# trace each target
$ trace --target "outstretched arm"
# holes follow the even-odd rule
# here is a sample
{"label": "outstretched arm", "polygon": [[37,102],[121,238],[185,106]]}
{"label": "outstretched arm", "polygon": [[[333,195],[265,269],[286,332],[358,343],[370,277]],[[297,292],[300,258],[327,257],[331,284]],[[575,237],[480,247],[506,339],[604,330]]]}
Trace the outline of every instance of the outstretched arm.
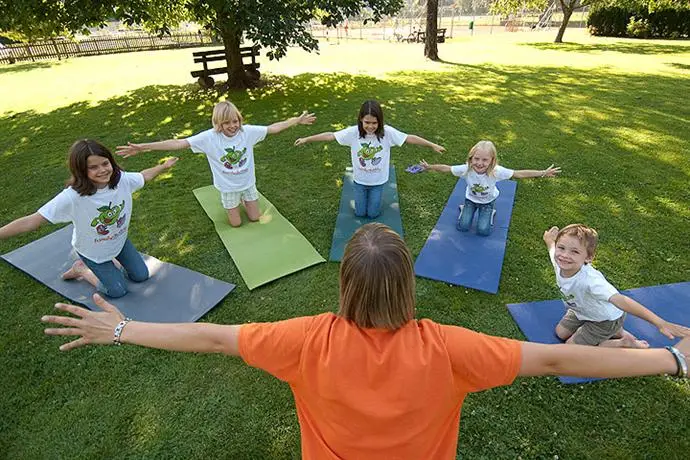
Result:
{"label": "outstretched arm", "polygon": [[164,163],[151,168],[146,169],[141,171],[142,176],[143,175],[145,182],[149,182],[165,170],[169,169],[176,164],[179,159],[176,156],[165,161]]}
{"label": "outstretched arm", "polygon": [[420,162],[420,166],[425,170],[430,170],[439,172],[450,173],[451,171],[451,166],[443,164],[428,164],[423,158]]}
{"label": "outstretched arm", "polygon": [[125,158],[135,155],[140,152],[144,152],[153,150],[162,151],[172,151],[190,148],[189,142],[185,139],[172,139],[168,140],[155,142],[135,144],[136,143],[129,143],[125,146],[117,146],[115,153]]}
{"label": "outstretched arm", "polygon": [[[631,349],[598,347],[567,344],[549,345],[527,342],[522,342],[522,361],[518,376],[534,376],[549,375],[612,378],[664,374],[678,374],[679,370],[676,360],[671,352],[665,349]],[[686,338],[676,345],[677,349],[686,356],[690,356],[690,338]]]}
{"label": "outstretched arm", "polygon": [[274,123],[268,126],[268,134],[275,134],[293,126],[300,125],[310,125],[317,119],[313,113],[309,113],[305,110],[301,115],[297,117],[293,117],[280,122]]}
{"label": "outstretched arm", "polygon": [[333,132],[326,132],[314,135],[303,138],[298,138],[293,145],[298,146],[303,145],[310,142],[331,141],[336,140]]}
{"label": "outstretched arm", "polygon": [[414,135],[408,135],[406,139],[406,143],[423,146],[431,148],[438,153],[441,153],[445,151],[444,147],[429,141],[421,137]]}
{"label": "outstretched arm", "polygon": [[3,239],[38,229],[40,225],[50,222],[37,212],[30,215],[19,218],[0,228],[0,239]]}
{"label": "outstretched arm", "polygon": [[620,309],[640,318],[652,324],[664,335],[672,339],[678,336],[683,337],[690,336],[690,328],[668,322],[658,316],[641,304],[627,296],[620,294],[615,294],[608,300]]}
{"label": "outstretched arm", "polygon": [[544,170],[518,170],[514,171],[513,178],[517,179],[522,178],[553,177],[557,174],[561,172],[561,168],[556,166],[555,168],[553,164]]}
{"label": "outstretched arm", "polygon": [[[239,355],[238,339],[240,326],[229,326],[205,323],[151,323],[130,321],[123,328],[120,337],[120,342],[167,350],[188,352],[221,353],[229,355]],[[124,315],[114,306],[95,293],[94,298],[96,305],[103,311],[93,311],[72,305],[59,303],[54,306],[59,310],[70,313],[76,316],[42,316],[42,322],[59,324],[66,327],[44,329],[47,335],[57,335],[80,336],[76,339],[59,347],[62,352],[90,344],[113,344],[114,332],[119,323],[124,320]]]}

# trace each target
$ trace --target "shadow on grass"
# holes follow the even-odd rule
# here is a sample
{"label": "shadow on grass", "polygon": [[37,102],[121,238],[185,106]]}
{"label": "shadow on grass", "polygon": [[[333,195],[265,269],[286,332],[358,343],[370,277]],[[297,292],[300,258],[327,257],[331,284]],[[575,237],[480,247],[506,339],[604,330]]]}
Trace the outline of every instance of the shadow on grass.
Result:
{"label": "shadow on grass", "polygon": [[53,67],[62,63],[59,61],[41,61],[37,62],[26,63],[26,62],[10,64],[0,64],[0,74],[15,73],[28,71],[36,69]]}
{"label": "shadow on grass", "polygon": [[[681,75],[618,74],[601,70],[458,65],[453,71],[440,73],[396,73],[384,80],[345,74],[305,74],[293,78],[274,76],[267,87],[229,94],[248,124],[266,125],[312,109],[318,115],[315,125],[295,127],[263,141],[255,147],[258,188],[322,254],[328,254],[340,193],[337,183],[350,160],[348,149],[331,142],[293,147],[295,138],[354,125],[361,102],[374,96],[383,103],[387,124],[446,146],[443,156],[414,145],[393,149],[392,160],[400,168],[424,159],[440,163],[464,163],[468,149],[481,138],[495,140],[501,164],[516,169],[541,169],[554,162],[564,169],[558,180],[520,180],[513,214],[500,294],[494,297],[419,279],[425,296],[417,311],[439,322],[466,325],[497,334],[516,336],[516,327],[505,311],[504,303],[553,297],[553,275],[540,238],[547,227],[582,221],[600,230],[597,265],[619,289],[687,280],[690,264],[687,251],[690,165],[690,109],[685,102],[690,82]],[[222,450],[231,458],[289,458],[299,456],[299,432],[288,388],[263,374],[217,357],[182,356],[124,348],[124,354],[101,350],[55,356],[56,341],[26,343],[27,330],[40,335],[39,325],[25,319],[27,310],[36,318],[48,308],[43,289],[3,265],[0,295],[9,308],[0,313],[3,326],[0,386],[6,388],[0,444],[9,458],[48,457],[58,451],[67,458],[107,452],[122,456],[212,457]],[[630,457],[669,458],[690,448],[682,422],[690,411],[687,387],[656,377],[564,388],[552,379],[521,380],[510,388],[468,397],[459,448],[466,458],[535,458]],[[6,221],[31,213],[55,195],[66,179],[65,152],[75,139],[93,136],[112,148],[123,143],[183,137],[210,128],[211,110],[221,95],[189,86],[150,86],[95,104],[79,103],[44,114],[28,111],[0,119],[0,212]],[[154,181],[137,194],[130,235],[140,250],[211,276],[238,282],[239,275],[191,191],[212,182],[205,157],[186,151],[167,179]],[[242,285],[208,319],[228,323],[274,320],[326,310],[337,304],[336,265],[325,263],[249,293]],[[399,172],[398,183],[407,244],[418,254],[456,181],[450,175],[428,173],[411,175]],[[152,152],[119,161],[127,170],[138,171],[154,164],[170,153]],[[0,241],[0,253],[13,248],[19,240]],[[102,382],[119,382],[113,395]],[[658,432],[665,432],[666,443],[656,442]],[[128,441],[146,439],[145,449]],[[96,443],[91,429],[100,427]]]}
{"label": "shadow on grass", "polygon": [[672,62],[674,63],[668,63],[666,64],[677,69],[684,70],[690,70],[690,65],[686,64],[678,63]]}
{"label": "shadow on grass", "polygon": [[620,42],[608,44],[596,44],[564,43],[558,44],[550,42],[540,42],[536,43],[521,43],[521,45],[533,47],[542,50],[547,50],[568,51],[585,53],[600,52],[615,52],[627,54],[639,54],[643,55],[664,54],[679,54],[690,53],[690,46],[679,45],[651,44],[647,42],[643,43],[636,43]]}

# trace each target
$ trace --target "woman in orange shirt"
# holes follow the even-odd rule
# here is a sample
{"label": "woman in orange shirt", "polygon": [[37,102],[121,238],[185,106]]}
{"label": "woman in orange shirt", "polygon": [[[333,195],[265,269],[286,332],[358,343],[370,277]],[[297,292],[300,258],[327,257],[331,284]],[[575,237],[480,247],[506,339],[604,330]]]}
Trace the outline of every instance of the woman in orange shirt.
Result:
{"label": "woman in orange shirt", "polygon": [[103,312],[93,312],[73,305],[57,304],[56,308],[78,316],[44,316],[41,321],[61,324],[67,327],[45,329],[48,335],[79,335],[78,339],[60,346],[65,351],[89,344],[128,343],[163,349],[193,352],[216,352],[240,357],[249,365],[261,368],[289,384],[293,392],[301,430],[303,459],[455,458],[461,407],[466,394],[510,383],[518,376],[561,375],[596,377],[620,377],[668,373],[688,376],[685,355],[690,354],[690,338],[686,338],[673,349],[611,349],[572,345],[545,345],[489,336],[459,327],[438,324],[430,320],[415,320],[415,282],[412,258],[402,239],[391,229],[381,224],[372,223],[361,227],[347,245],[340,269],[340,306],[337,314],[329,313],[270,323],[237,325],[191,324],[157,324],[127,320],[114,306],[95,296]]}

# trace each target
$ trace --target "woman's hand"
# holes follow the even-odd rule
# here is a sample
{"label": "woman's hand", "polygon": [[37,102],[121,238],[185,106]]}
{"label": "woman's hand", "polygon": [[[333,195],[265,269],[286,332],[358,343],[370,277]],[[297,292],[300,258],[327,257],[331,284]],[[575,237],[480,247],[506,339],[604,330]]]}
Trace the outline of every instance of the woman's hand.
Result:
{"label": "woman's hand", "polygon": [[553,177],[557,174],[561,172],[561,168],[559,167],[554,167],[554,163],[547,168],[547,169],[543,170],[542,175],[542,177]]}
{"label": "woman's hand", "polygon": [[98,294],[93,294],[93,300],[102,311],[94,311],[72,305],[60,303],[55,304],[56,309],[70,313],[78,317],[68,316],[56,316],[48,315],[41,318],[41,322],[58,324],[66,327],[60,328],[48,328],[43,331],[48,335],[75,335],[81,337],[59,347],[60,351],[68,351],[89,344],[113,344],[114,331],[119,322],[124,319],[124,315],[114,306],[106,301]]}
{"label": "woman's hand", "polygon": [[428,170],[432,169],[430,165],[423,159],[422,159],[419,164],[425,171]]}
{"label": "woman's hand", "polygon": [[128,142],[127,146],[117,146],[115,151],[116,155],[123,156],[121,157],[127,158],[135,155],[140,152],[144,151],[144,147],[140,144],[136,144]]}
{"label": "woman's hand", "polygon": [[303,145],[307,143],[305,138],[299,138],[295,141],[294,145],[296,146],[300,146]]}
{"label": "woman's hand", "polygon": [[306,110],[298,117],[297,122],[298,124],[307,125],[311,125],[316,119],[315,114],[313,113],[308,113]]}
{"label": "woman's hand", "polygon": [[445,152],[446,149],[442,146],[437,144],[433,144],[431,148],[436,152],[438,153],[442,153]]}

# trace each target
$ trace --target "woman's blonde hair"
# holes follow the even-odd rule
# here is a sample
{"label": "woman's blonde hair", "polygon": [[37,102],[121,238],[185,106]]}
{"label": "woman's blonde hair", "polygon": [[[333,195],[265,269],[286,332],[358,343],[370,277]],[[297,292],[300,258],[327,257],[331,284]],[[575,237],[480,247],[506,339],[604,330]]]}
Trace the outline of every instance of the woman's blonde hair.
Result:
{"label": "woman's blonde hair", "polygon": [[411,254],[400,236],[387,226],[379,223],[370,223],[359,228],[346,246],[340,269],[340,303],[338,315],[363,328],[371,328],[398,329],[414,318],[415,308],[415,278]]}
{"label": "woman's blonde hair", "polygon": [[488,167],[486,173],[488,175],[494,175],[494,170],[497,164],[497,150],[494,143],[488,140],[482,140],[477,143],[473,146],[469,152],[467,159],[468,171],[471,167],[471,161],[474,155],[479,152],[487,152],[491,154],[492,158],[491,162]]}
{"label": "woman's blonde hair", "polygon": [[228,101],[224,101],[217,103],[214,107],[212,117],[212,124],[216,132],[220,132],[222,129],[222,124],[230,121],[235,117],[239,119],[240,125],[240,129],[242,128],[243,118],[241,113],[234,104]]}

